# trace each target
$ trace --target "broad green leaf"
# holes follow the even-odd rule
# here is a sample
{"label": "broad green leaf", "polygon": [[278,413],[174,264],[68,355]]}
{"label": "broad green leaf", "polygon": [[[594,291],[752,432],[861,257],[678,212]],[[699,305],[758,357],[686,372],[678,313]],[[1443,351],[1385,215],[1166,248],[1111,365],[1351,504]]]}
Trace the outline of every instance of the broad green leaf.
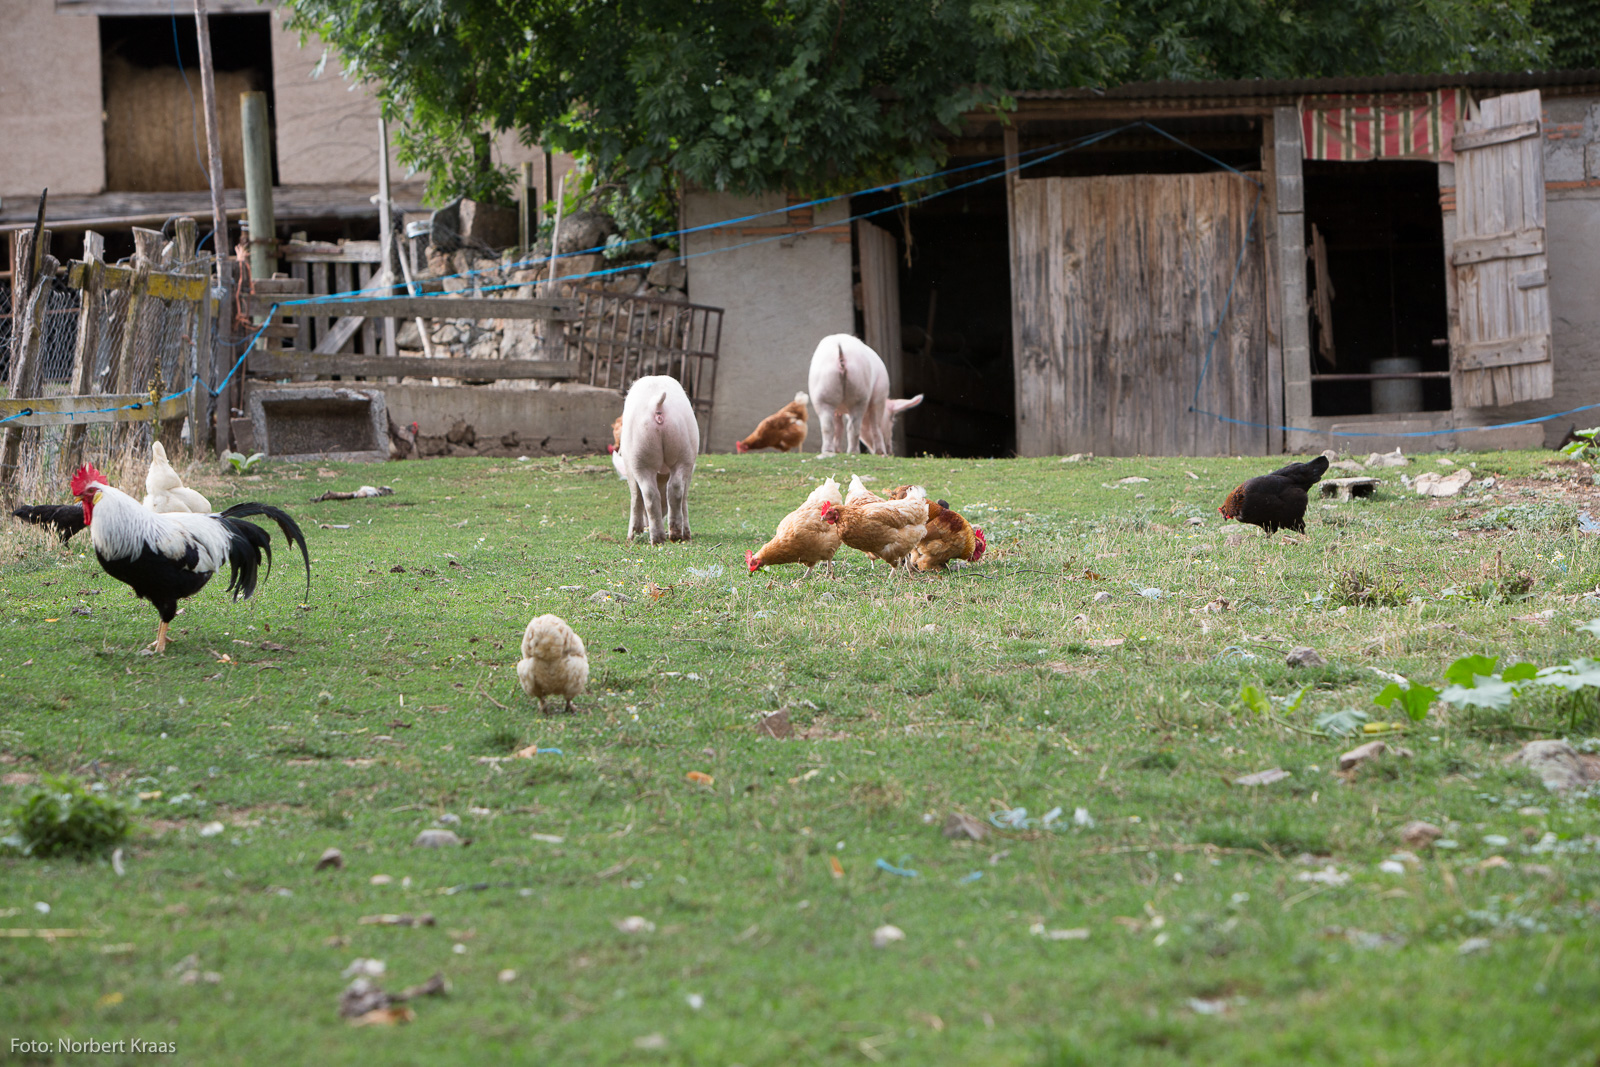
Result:
{"label": "broad green leaf", "polygon": [[1539,672],[1537,666],[1530,662],[1520,662],[1500,672],[1502,679],[1508,682],[1518,682],[1535,678]]}
{"label": "broad green leaf", "polygon": [[1514,687],[1495,676],[1477,676],[1472,679],[1473,685],[1465,686],[1458,684],[1449,686],[1438,697],[1446,702],[1461,707],[1475,706],[1502,710],[1509,707],[1515,694]]}
{"label": "broad green leaf", "polygon": [[1593,619],[1576,627],[1577,630],[1588,632],[1600,637],[1600,619]]}
{"label": "broad green leaf", "polygon": [[1284,706],[1284,713],[1287,715],[1292,715],[1300,709],[1307,693],[1311,687],[1310,685],[1305,685],[1297,692],[1292,699],[1288,699]]}
{"label": "broad green leaf", "polygon": [[1269,715],[1272,711],[1272,705],[1269,699],[1256,686],[1246,685],[1241,688],[1238,700],[1248,709],[1260,715]]}
{"label": "broad green leaf", "polygon": [[1473,688],[1475,676],[1493,676],[1499,658],[1479,655],[1472,655],[1455,660],[1445,671],[1445,680],[1467,688]]}
{"label": "broad green leaf", "polygon": [[1369,718],[1365,712],[1352,708],[1346,708],[1338,712],[1331,712],[1318,716],[1315,721],[1315,727],[1331,737],[1342,738],[1360,732],[1363,725]]}
{"label": "broad green leaf", "polygon": [[1535,684],[1554,686],[1574,692],[1587,687],[1600,687],[1600,663],[1584,658],[1579,658],[1567,664],[1554,666],[1541,670],[1533,680]]}
{"label": "broad green leaf", "polygon": [[1387,686],[1374,698],[1374,702],[1382,707],[1389,708],[1397,702],[1411,720],[1419,722],[1425,718],[1433,702],[1441,697],[1439,691],[1428,686],[1413,684],[1406,688],[1402,688],[1395,682]]}

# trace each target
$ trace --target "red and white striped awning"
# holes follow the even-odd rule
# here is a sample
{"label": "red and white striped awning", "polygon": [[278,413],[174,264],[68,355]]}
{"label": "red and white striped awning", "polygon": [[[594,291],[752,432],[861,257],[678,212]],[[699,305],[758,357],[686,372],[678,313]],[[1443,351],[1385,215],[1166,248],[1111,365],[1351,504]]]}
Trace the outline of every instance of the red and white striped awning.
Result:
{"label": "red and white striped awning", "polygon": [[1410,159],[1448,162],[1454,159],[1451,143],[1465,100],[1460,88],[1418,92],[1305,95],[1299,99],[1305,159],[1355,161],[1382,159]]}

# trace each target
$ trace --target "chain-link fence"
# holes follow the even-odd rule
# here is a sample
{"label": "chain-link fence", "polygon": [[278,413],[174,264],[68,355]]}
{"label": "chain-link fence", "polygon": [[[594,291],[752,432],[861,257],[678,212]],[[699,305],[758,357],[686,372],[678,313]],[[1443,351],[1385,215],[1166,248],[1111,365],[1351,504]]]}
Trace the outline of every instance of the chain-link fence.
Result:
{"label": "chain-link fence", "polygon": [[[0,375],[4,397],[23,400],[106,396],[108,406],[126,407],[132,398],[141,408],[119,413],[119,422],[96,422],[68,419],[13,418],[0,426],[0,439],[7,439],[8,470],[0,471],[0,482],[8,482],[23,499],[52,499],[63,491],[66,468],[88,458],[115,477],[132,457],[144,458],[155,435],[163,431],[148,400],[153,390],[160,398],[178,394],[190,384],[199,328],[200,300],[164,299],[144,291],[136,298],[129,282],[80,292],[57,277],[46,295],[34,372],[25,372],[28,383],[15,381],[14,369],[21,363],[22,325],[11,320],[11,283],[0,282]],[[84,299],[90,300],[90,334],[80,340],[80,308]],[[92,413],[97,406],[77,401],[75,410]],[[174,436],[182,420],[172,420],[164,428]],[[137,315],[130,325],[129,308],[137,299]]]}

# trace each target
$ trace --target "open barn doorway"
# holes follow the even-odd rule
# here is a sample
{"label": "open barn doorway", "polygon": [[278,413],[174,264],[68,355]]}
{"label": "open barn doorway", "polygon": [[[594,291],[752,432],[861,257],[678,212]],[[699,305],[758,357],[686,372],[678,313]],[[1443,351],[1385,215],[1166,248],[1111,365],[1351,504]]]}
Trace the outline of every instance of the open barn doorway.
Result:
{"label": "open barn doorway", "polygon": [[1306,160],[1304,166],[1308,298],[1313,366],[1313,415],[1335,416],[1451,410],[1451,395],[1445,253],[1437,164],[1425,161],[1334,162]]}
{"label": "open barn doorway", "polygon": [[[99,22],[104,110],[104,138],[107,192],[173,192],[209,189],[206,137],[198,69],[198,44],[193,17],[175,16],[102,16]],[[223,179],[225,188],[244,187],[243,146],[239,94],[250,90],[267,92],[269,117],[273,112],[270,14],[212,14],[209,19],[222,150]]]}
{"label": "open barn doorway", "polygon": [[[886,252],[892,240],[892,271],[898,289],[899,396],[925,395],[923,403],[900,417],[905,451],[912,455],[1007,456],[1015,452],[1010,276],[1004,181],[996,179],[873,216],[869,223],[880,228]],[[891,193],[854,198],[851,212],[858,215],[897,204]],[[955,168],[978,160],[954,158],[947,165]],[[863,277],[858,293],[872,291],[871,279]],[[876,310],[865,308],[857,301],[862,320]],[[890,353],[880,353],[893,370],[895,361]],[[973,175],[998,170],[993,165]]]}

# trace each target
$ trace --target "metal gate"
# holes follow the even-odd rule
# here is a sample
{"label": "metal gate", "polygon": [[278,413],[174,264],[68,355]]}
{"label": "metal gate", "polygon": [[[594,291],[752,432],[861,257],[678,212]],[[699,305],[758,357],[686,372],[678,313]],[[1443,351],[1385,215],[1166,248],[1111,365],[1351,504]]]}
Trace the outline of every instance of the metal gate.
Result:
{"label": "metal gate", "polygon": [[567,324],[565,357],[578,363],[577,381],[625,393],[638,377],[661,374],[676,378],[684,386],[700,424],[702,451],[709,445],[716,369],[724,309],[657,297],[622,294],[595,287],[573,287],[569,293],[580,300],[578,321]]}

